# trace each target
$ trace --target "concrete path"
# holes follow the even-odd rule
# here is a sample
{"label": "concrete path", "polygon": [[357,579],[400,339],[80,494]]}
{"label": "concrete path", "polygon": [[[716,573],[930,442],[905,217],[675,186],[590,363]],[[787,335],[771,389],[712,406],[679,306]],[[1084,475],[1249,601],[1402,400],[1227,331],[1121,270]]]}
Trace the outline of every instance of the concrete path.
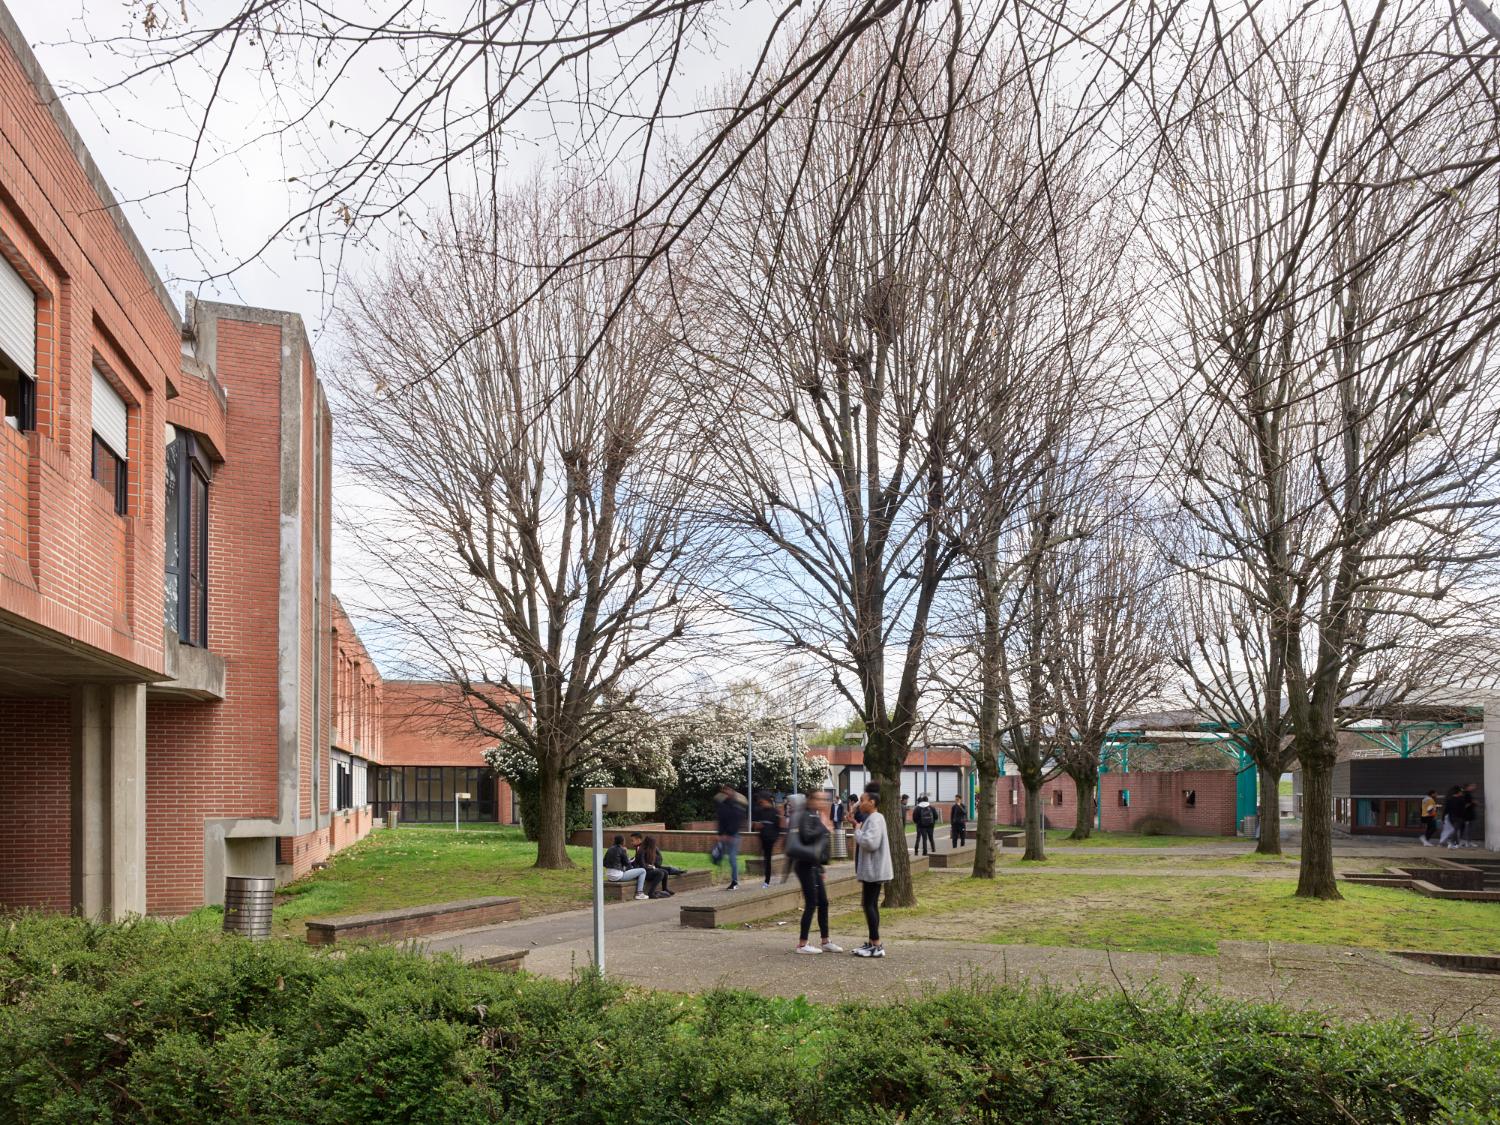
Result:
{"label": "concrete path", "polygon": [[[803,996],[824,1001],[856,997],[902,997],[982,979],[1111,990],[1159,985],[1172,991],[1197,986],[1229,998],[1277,1002],[1352,1018],[1408,1014],[1430,1028],[1474,1021],[1500,1031],[1500,979],[1444,970],[1374,951],[1280,943],[1222,942],[1218,956],[1111,952],[1101,950],[928,940],[895,942],[884,960],[868,961],[847,955],[794,955],[795,923],[769,930],[695,930],[678,926],[678,906],[760,894],[759,878],[732,893],[720,887],[682,893],[670,899],[612,904],[606,908],[606,970],[611,977],[647,988],[691,993],[726,985],[778,996]],[[474,957],[499,950],[526,949],[526,971],[565,979],[591,964],[592,911],[586,908],[426,939],[424,948]],[[1205,854],[1205,849],[1115,849],[1088,849],[1093,853]],[[1178,870],[1176,874],[1254,878],[1276,877],[1273,873]],[[1389,845],[1356,853],[1405,859]],[[836,932],[835,941],[852,948],[864,935]],[[1026,875],[1036,868],[1006,867],[1003,875]],[[1090,868],[1053,868],[1059,873],[1090,873]],[[1119,875],[1121,870],[1100,868],[1098,874]]]}

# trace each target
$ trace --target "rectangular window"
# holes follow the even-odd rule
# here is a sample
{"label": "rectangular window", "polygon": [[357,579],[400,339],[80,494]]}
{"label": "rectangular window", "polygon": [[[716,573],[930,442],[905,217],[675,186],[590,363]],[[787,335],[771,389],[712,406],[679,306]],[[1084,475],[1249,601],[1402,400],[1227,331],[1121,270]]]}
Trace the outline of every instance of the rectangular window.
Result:
{"label": "rectangular window", "polygon": [[166,451],[165,604],[166,625],[176,631],[182,643],[198,647],[207,647],[208,497],[211,468],[203,445],[192,433],[171,427]]}
{"label": "rectangular window", "polygon": [[91,474],[93,479],[112,496],[115,513],[125,515],[128,505],[128,488],[127,467],[125,461],[116,455],[96,433],[93,438]]}
{"label": "rectangular window", "polygon": [[1118,803],[1120,807],[1129,807],[1130,803],[1130,791],[1127,789],[1120,789],[1118,797]]}
{"label": "rectangular window", "polygon": [[1196,791],[1193,789],[1188,789],[1184,791],[1184,802],[1186,807],[1195,807],[1196,803]]}
{"label": "rectangular window", "polygon": [[1064,793],[1059,789],[1053,791],[1053,804],[1056,806],[1061,806],[1064,802]]}
{"label": "rectangular window", "polygon": [[4,258],[0,258],[0,415],[6,424],[22,431],[35,429],[36,372],[35,361],[36,319],[36,297],[27,282]]}
{"label": "rectangular window", "polygon": [[92,477],[112,494],[117,514],[125,515],[128,507],[128,405],[97,367],[93,369],[92,424],[93,440]]}

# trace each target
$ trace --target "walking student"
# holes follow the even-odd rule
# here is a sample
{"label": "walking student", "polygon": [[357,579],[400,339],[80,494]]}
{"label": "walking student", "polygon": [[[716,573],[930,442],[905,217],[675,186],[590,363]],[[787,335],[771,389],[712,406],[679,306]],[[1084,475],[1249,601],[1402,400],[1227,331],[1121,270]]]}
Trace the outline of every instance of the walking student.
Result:
{"label": "walking student", "polygon": [[772,862],[777,843],[781,836],[782,830],[780,815],[773,799],[763,791],[756,801],[754,816],[755,826],[760,843],[763,862],[763,887],[767,888],[771,887]]}
{"label": "walking student", "polygon": [[1459,844],[1463,847],[1477,848],[1480,844],[1472,839],[1474,823],[1477,817],[1478,807],[1476,784],[1471,782],[1464,787],[1461,794],[1463,802],[1460,814],[1460,833]]}
{"label": "walking student", "polygon": [[912,854],[917,855],[930,854],[935,845],[934,836],[934,829],[938,819],[937,810],[933,807],[926,794],[922,794],[919,798],[912,814],[912,820],[916,828],[916,843]]}
{"label": "walking student", "polygon": [[723,784],[714,799],[716,806],[716,827],[718,841],[711,855],[716,865],[727,857],[730,869],[730,880],[727,890],[733,891],[738,888],[739,835],[743,826],[746,799],[727,784]]}
{"label": "walking student", "polygon": [[1460,846],[1463,818],[1464,801],[1462,787],[1454,785],[1444,801],[1443,810],[1444,821],[1439,844],[1454,850]]}
{"label": "walking student", "polygon": [[[831,839],[827,821],[827,796],[816,792],[788,822],[785,847],[802,891],[804,903],[796,953],[811,954],[841,952],[842,948],[831,941],[829,925],[828,902],[824,880],[824,868],[830,860]],[[816,913],[821,942],[817,947],[808,943],[812,920]]]}
{"label": "walking student", "polygon": [[861,885],[862,904],[867,926],[868,938],[865,944],[853,951],[857,957],[885,957],[879,931],[879,903],[884,884],[894,878],[888,832],[883,815],[878,810],[879,785],[873,782],[866,786],[858,807],[864,815],[855,832],[856,876]]}
{"label": "walking student", "polygon": [[964,806],[961,798],[956,798],[950,809],[950,841],[953,848],[958,848],[966,845],[967,835],[967,811]]}
{"label": "walking student", "polygon": [[1420,838],[1421,846],[1433,846],[1438,829],[1438,811],[1439,807],[1436,790],[1429,790],[1421,803],[1421,818],[1423,826],[1423,832]]}

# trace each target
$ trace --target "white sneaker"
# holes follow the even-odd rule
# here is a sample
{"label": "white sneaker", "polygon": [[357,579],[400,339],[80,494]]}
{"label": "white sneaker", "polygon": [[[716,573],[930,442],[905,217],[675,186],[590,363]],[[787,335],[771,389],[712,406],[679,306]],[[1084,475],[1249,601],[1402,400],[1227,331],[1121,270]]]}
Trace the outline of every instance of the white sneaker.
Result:
{"label": "white sneaker", "polygon": [[844,951],[842,947],[830,941],[824,941],[820,947],[821,952],[830,953],[839,953]]}
{"label": "white sneaker", "polygon": [[810,945],[803,945],[795,947],[794,952],[798,954],[803,954],[816,955],[822,952],[818,947]]}
{"label": "white sneaker", "polygon": [[648,900],[649,896],[643,893],[641,893],[634,896],[636,900]]}
{"label": "white sneaker", "polygon": [[1419,840],[1420,844],[1425,847],[1431,847],[1431,841],[1424,837]]}

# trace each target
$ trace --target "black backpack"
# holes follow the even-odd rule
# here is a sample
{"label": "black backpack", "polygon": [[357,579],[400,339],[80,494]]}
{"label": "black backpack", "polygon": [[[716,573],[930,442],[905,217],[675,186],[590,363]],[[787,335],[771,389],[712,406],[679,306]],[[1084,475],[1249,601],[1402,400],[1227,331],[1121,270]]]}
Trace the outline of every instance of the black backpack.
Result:
{"label": "black backpack", "polygon": [[795,861],[807,860],[822,865],[828,865],[831,857],[831,837],[819,816],[803,811],[795,824],[788,833],[785,850],[789,858]]}
{"label": "black backpack", "polygon": [[931,805],[917,807],[914,813],[914,823],[918,826],[924,828],[931,828],[934,824],[937,816]]}

